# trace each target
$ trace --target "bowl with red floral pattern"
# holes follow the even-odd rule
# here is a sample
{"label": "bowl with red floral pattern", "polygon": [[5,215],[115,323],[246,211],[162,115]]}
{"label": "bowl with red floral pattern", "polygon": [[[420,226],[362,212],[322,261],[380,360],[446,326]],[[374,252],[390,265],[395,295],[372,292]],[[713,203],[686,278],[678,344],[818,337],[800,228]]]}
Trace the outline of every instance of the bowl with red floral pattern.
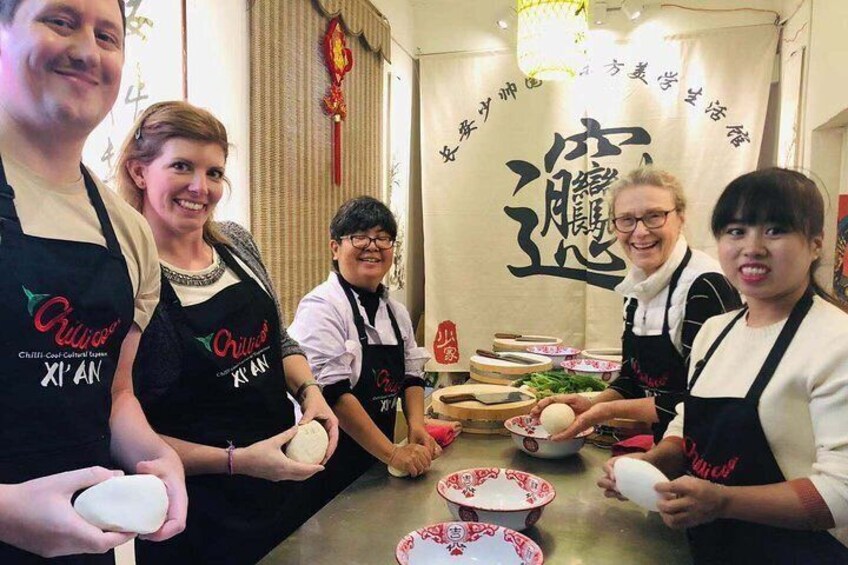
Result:
{"label": "bowl with red floral pattern", "polygon": [[582,351],[576,348],[558,345],[536,345],[534,346],[529,346],[525,349],[530,353],[542,355],[551,359],[554,368],[559,368],[561,363],[564,361],[576,358]]}
{"label": "bowl with red floral pattern", "polygon": [[549,434],[541,425],[539,419],[529,415],[520,415],[507,419],[504,423],[505,428],[509,431],[516,446],[521,450],[531,456],[546,459],[563,458],[577,453],[584,445],[587,437],[594,432],[594,428],[587,429],[573,438],[560,441],[552,441]]}
{"label": "bowl with red floral pattern", "polygon": [[468,564],[503,565],[543,565],[544,557],[541,548],[529,538],[513,530],[492,524],[460,521],[436,524],[413,531],[402,538],[396,547],[396,560],[399,565],[464,565]]}
{"label": "bowl with red floral pattern", "polygon": [[556,495],[554,487],[547,481],[535,475],[518,470],[489,467],[485,468],[481,467],[458,471],[442,477],[436,485],[437,492],[446,500],[449,510],[455,519],[467,522],[483,522],[502,526],[518,531],[532,526],[540,519],[545,507],[553,501]]}
{"label": "bowl with red floral pattern", "polygon": [[587,376],[596,378],[606,383],[610,383],[616,380],[620,374],[622,364],[617,362],[601,360],[581,358],[563,361],[560,365],[566,373],[581,376]]}

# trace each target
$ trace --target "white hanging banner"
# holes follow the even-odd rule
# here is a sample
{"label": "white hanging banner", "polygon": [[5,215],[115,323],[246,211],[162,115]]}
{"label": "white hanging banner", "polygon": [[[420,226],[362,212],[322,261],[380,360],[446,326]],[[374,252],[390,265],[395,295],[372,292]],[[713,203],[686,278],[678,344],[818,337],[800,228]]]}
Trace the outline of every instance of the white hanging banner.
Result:
{"label": "white hanging banner", "polygon": [[691,246],[708,250],[715,247],[709,231],[709,214],[720,191],[736,176],[757,167],[778,34],[774,26],[752,26],[626,43],[605,44],[590,40],[591,59],[578,79],[560,84],[523,79],[512,53],[422,56],[421,60],[422,170],[426,291],[426,344],[434,351],[429,370],[465,371],[474,349],[491,347],[494,332],[553,335],[576,347],[620,346],[622,298],[612,290],[623,278],[628,267],[610,229],[605,194],[611,182],[642,163],[670,170],[683,181],[689,202],[686,233]]}
{"label": "white hanging banner", "polygon": [[182,100],[183,69],[182,54],[182,19],[180,2],[155,0],[125,0],[126,18],[125,58],[120,92],[111,112],[89,137],[83,152],[83,162],[105,182],[110,182],[121,145],[128,134],[138,115],[155,102],[170,100]]}

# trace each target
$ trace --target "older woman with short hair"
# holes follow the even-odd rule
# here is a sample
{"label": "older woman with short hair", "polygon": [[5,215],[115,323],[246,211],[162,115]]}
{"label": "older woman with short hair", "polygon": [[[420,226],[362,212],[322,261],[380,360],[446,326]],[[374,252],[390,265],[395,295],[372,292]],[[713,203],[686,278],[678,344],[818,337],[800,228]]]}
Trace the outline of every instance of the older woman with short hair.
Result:
{"label": "older woman with short hair", "polygon": [[615,289],[625,297],[624,312],[625,329],[622,338],[623,363],[620,377],[606,390],[592,399],[579,395],[559,395],[541,401],[532,412],[537,415],[552,402],[566,403],[575,411],[576,419],[569,428],[554,436],[555,440],[569,438],[594,425],[615,418],[628,418],[651,423],[655,442],[659,440],[675,414],[675,407],[684,397],[689,356],[694,338],[705,320],[739,306],[739,296],[723,275],[717,262],[704,253],[690,248],[682,232],[686,213],[686,202],[681,183],[668,172],[652,168],[639,168],[622,177],[610,190],[610,216],[619,243],[632,266],[624,281]]}

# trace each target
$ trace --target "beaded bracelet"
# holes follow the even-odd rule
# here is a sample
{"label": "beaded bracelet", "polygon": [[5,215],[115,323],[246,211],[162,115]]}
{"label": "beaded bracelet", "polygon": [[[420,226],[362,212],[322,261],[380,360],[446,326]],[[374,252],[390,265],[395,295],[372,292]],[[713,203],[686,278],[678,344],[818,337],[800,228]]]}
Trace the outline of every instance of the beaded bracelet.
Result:
{"label": "beaded bracelet", "polygon": [[226,448],[228,459],[228,464],[227,469],[228,475],[234,475],[234,452],[236,448],[232,442],[228,440],[228,447]]}

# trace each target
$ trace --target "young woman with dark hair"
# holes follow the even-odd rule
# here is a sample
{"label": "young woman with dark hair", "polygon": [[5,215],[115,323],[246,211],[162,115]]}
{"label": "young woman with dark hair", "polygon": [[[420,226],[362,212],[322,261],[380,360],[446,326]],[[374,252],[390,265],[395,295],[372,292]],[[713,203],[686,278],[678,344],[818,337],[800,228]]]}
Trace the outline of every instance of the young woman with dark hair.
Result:
{"label": "young woman with dark hair", "polygon": [[[655,486],[666,499],[657,503],[663,520],[672,528],[687,528],[695,563],[807,563],[826,564],[848,563],[848,357],[848,314],[834,305],[813,278],[822,252],[824,203],[814,182],[798,172],[774,168],[746,174],[731,182],[719,198],[711,220],[723,271],[748,302],[744,308],[707,321],[693,344],[688,396],[658,447],[639,456],[663,470],[673,481]],[[605,466],[606,475],[598,482],[608,496],[617,496],[612,460]]]}

